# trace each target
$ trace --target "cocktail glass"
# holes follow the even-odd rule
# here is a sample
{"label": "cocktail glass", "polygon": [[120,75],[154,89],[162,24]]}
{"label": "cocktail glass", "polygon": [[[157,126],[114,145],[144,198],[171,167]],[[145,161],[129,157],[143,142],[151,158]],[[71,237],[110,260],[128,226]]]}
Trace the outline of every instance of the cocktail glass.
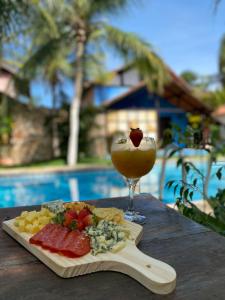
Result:
{"label": "cocktail glass", "polygon": [[111,151],[111,156],[112,162],[117,171],[123,175],[126,179],[129,189],[129,202],[127,210],[125,212],[125,219],[139,223],[143,223],[146,217],[138,212],[134,208],[134,196],[135,188],[140,178],[150,172],[154,165],[156,157],[156,147],[155,140],[150,137],[143,137],[138,147],[134,146],[134,145],[129,137],[118,137],[113,140]]}

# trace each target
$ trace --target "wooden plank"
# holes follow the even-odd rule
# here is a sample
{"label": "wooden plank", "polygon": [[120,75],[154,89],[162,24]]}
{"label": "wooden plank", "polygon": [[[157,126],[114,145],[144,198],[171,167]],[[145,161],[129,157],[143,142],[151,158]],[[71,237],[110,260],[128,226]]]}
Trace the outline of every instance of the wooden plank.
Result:
{"label": "wooden plank", "polygon": [[[165,299],[170,300],[200,300],[225,299],[224,287],[225,267],[225,238],[182,216],[150,196],[141,195],[135,199],[135,204],[139,210],[144,212],[147,216],[147,221],[144,227],[143,237],[138,247],[142,252],[161,260],[173,266],[177,272],[177,288],[172,294],[165,296],[154,295],[135,280],[123,274],[109,271],[86,275],[64,280],[56,275],[27,251],[19,245],[0,229],[0,299],[9,300],[56,300],[67,299],[98,300],[103,299],[134,300],[138,299],[147,300]],[[127,205],[127,198],[116,198],[108,200],[101,200],[93,202],[99,206],[116,206],[124,209]],[[23,208],[0,209],[0,220],[3,220],[5,216],[16,217]],[[30,210],[34,207],[25,208]]]}

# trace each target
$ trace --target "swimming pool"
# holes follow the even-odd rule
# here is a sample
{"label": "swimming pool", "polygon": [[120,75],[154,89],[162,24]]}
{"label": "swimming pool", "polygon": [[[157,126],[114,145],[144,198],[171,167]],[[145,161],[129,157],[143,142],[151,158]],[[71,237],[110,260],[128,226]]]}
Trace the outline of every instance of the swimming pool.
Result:
{"label": "swimming pool", "polygon": [[[0,177],[0,208],[40,204],[47,201],[51,201],[56,199],[60,199],[67,201],[89,200],[120,196],[124,196],[128,194],[128,190],[122,176],[112,169],[101,169],[97,170],[86,170],[71,172],[25,175],[2,177]],[[140,193],[151,193],[157,197],[158,195],[158,186],[161,167],[161,163],[156,163],[151,173],[142,178],[140,184]],[[169,163],[166,168],[166,175],[165,182],[174,179],[179,179],[181,175],[181,170],[176,167],[175,163]],[[210,181],[209,192],[212,196],[218,188],[225,188],[225,179],[218,181],[214,175]],[[174,198],[173,191],[165,188],[163,200],[166,203],[174,203]],[[202,198],[200,194],[196,194],[194,199],[197,200]],[[218,165],[214,165],[212,173],[218,168]]]}

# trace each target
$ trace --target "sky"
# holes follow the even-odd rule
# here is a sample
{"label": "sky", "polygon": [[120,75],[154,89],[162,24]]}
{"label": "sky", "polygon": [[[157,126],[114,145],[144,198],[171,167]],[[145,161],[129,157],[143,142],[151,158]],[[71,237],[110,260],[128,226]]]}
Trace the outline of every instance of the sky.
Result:
{"label": "sky", "polygon": [[[107,19],[112,25],[116,26],[125,31],[134,32],[143,38],[152,45],[154,49],[174,71],[178,74],[185,70],[191,70],[201,75],[212,75],[218,73],[218,61],[220,41],[225,31],[225,0],[222,1],[216,12],[214,8],[214,0],[137,0],[136,5],[132,5],[125,11],[116,16],[108,16]],[[122,59],[109,52],[107,62],[107,69],[112,70],[123,65]],[[36,87],[34,93],[35,98],[42,99],[40,104],[50,105],[51,101],[48,94],[45,90]]]}
{"label": "sky", "polygon": [[[116,17],[114,16],[108,19],[112,24],[126,31],[134,32],[138,34],[151,44],[156,51],[175,72],[179,73],[185,70],[192,70],[202,75],[215,74],[218,69],[218,63],[219,47],[221,38],[225,32],[225,0],[223,0],[216,13],[214,9],[214,0],[140,0],[138,5],[133,5],[130,10],[123,13]],[[117,65],[123,64],[118,58],[115,63],[115,58],[110,56],[107,65],[111,70]]]}

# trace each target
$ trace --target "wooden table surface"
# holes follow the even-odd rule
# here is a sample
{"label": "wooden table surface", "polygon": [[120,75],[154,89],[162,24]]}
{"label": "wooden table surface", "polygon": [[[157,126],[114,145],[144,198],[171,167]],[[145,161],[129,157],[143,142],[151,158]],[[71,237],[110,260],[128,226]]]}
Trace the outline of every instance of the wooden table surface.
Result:
{"label": "wooden table surface", "polygon": [[[95,299],[110,300],[157,299],[202,300],[225,299],[225,238],[189,220],[150,196],[141,196],[135,199],[136,207],[147,215],[147,221],[144,227],[144,235],[139,247],[144,253],[161,260],[173,266],[177,273],[177,286],[175,292],[165,296],[155,295],[131,278],[123,274],[108,271],[90,274],[68,279],[62,279],[55,274],[4,232],[0,229],[0,300],[54,300],[71,299],[88,300]],[[92,201],[96,206],[113,206],[125,208],[127,204],[127,198],[116,198],[106,200]],[[16,208],[0,209],[0,224],[6,217],[13,218],[26,208]],[[26,207],[27,210],[32,210],[34,207]]]}

